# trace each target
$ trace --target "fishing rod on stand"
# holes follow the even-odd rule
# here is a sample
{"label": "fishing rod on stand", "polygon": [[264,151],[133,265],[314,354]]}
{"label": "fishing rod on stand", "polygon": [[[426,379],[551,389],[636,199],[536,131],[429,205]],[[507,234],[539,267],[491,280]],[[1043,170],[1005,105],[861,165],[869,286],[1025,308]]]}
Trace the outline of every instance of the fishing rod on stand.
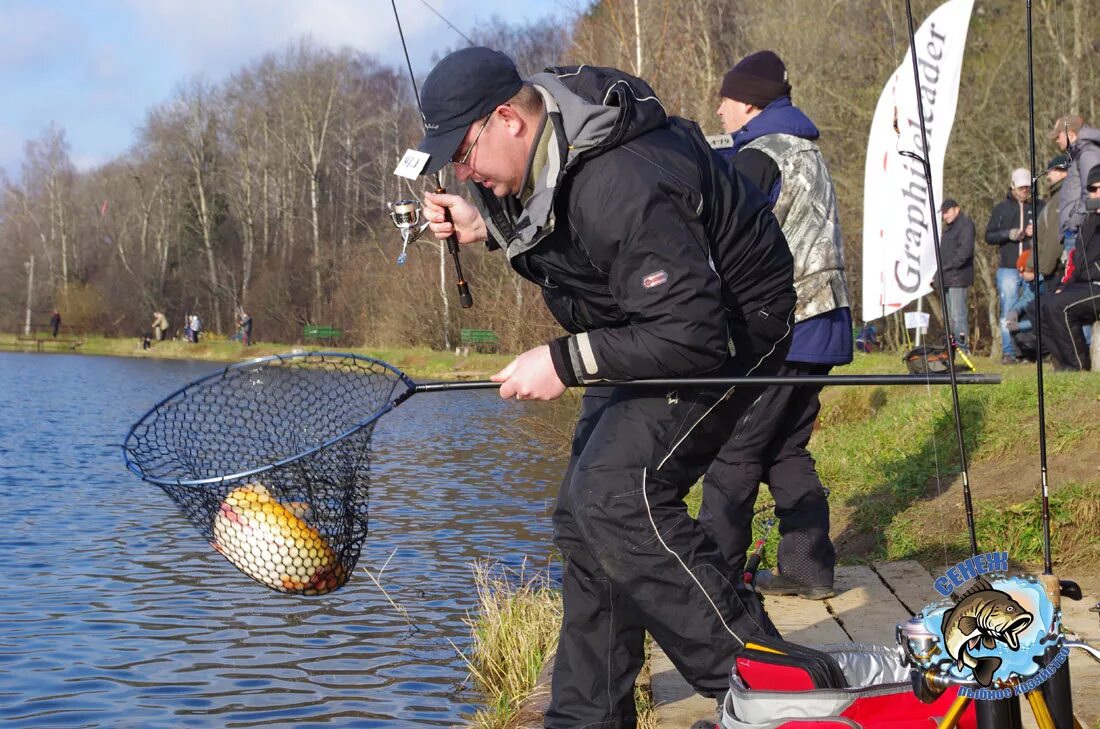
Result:
{"label": "fishing rod on stand", "polygon": [[[935,202],[927,132],[917,56],[914,23],[911,0],[906,0],[907,23],[918,119],[923,156],[906,150],[898,150],[900,154],[921,163],[928,195],[928,202],[931,213],[930,223],[933,240],[933,247],[937,268],[937,287],[944,316],[944,324],[950,339],[951,325],[946,290],[944,285],[939,233],[937,207]],[[962,423],[958,389],[958,380],[953,356],[947,356],[948,373],[951,385],[952,403],[956,437],[959,453],[964,504],[971,556],[976,556],[978,552],[972,500],[965,443],[962,430]]]}
{"label": "fishing rod on stand", "polygon": [[[419,201],[412,199],[405,199],[387,204],[390,211],[391,219],[402,235],[402,251],[398,258],[398,265],[403,264],[406,258],[408,245],[416,240],[427,227],[429,223],[420,221],[421,207]],[[446,241],[448,251],[453,261],[460,304],[462,308],[472,308],[473,301],[469,286],[464,277],[461,264],[459,246],[456,232],[452,232]],[[393,10],[411,81],[418,110],[422,119],[426,121],[399,16],[396,6],[396,0],[390,0]],[[435,172],[435,193],[441,195],[447,192],[442,182],[442,170]],[[399,165],[399,170],[406,165],[414,151],[410,150]],[[453,224],[449,208],[444,208],[445,221]],[[423,163],[422,159],[419,167],[413,167],[412,177],[418,175]]]}
{"label": "fishing rod on stand", "polygon": [[[1060,581],[1053,575],[1050,532],[1050,520],[1042,366],[1041,316],[1036,316],[1035,326],[1036,332],[1041,469],[1044,570],[1038,581],[1055,609],[1056,624],[1060,625],[1060,603],[1062,596],[1080,600],[1081,589],[1072,581]],[[1043,729],[1074,729],[1076,723],[1073,716],[1068,660],[1038,687],[1024,692],[1036,720]],[[911,0],[905,2],[918,118],[923,156],[905,150],[900,153],[922,164],[932,213],[932,229],[941,303],[948,333],[951,329],[942,271],[926,123],[918,62]],[[1018,729],[1022,726],[1019,693],[1013,692],[1008,698],[979,700],[975,706],[978,729]],[[947,357],[960,458],[964,501],[972,558],[977,556],[976,532],[961,423],[956,374],[952,357]],[[1026,0],[1027,16],[1027,47],[1031,172],[1034,181],[1036,152],[1034,134],[1034,74],[1031,0]],[[934,669],[914,677],[914,689],[918,695],[941,691],[948,685],[961,685],[958,679]],[[914,649],[914,638],[920,638],[911,621],[905,626],[899,626],[899,644],[906,646],[917,664],[924,656]],[[1048,667],[1060,651],[1076,646],[1095,654],[1091,646],[1060,637],[1044,654]],[[951,715],[940,726],[954,726],[971,699],[960,694],[952,708]],[[1033,235],[1032,259],[1036,261],[1035,306],[1038,313],[1040,301],[1037,236]],[[1031,219],[1036,220],[1037,203],[1034,194],[1032,198]]]}
{"label": "fishing rod on stand", "polygon": [[[1036,369],[1041,491],[1041,511],[1044,569],[1039,581],[1056,611],[1061,612],[1061,599],[1065,597],[1079,601],[1083,594],[1078,584],[1069,580],[1060,580],[1053,572],[1051,538],[1051,519],[1049,494],[1045,410],[1041,304],[1042,288],[1039,262],[1038,199],[1034,184],[1036,165],[1033,32],[1032,0],[1026,0],[1026,29],[1028,88],[1030,172],[1033,182],[1031,201],[1032,218],[1036,226],[1032,240],[1031,258],[1034,264],[1035,277],[1031,283],[1034,295],[1036,350]],[[1065,661],[1062,667],[1040,687],[1056,729],[1073,729],[1075,722],[1073,711],[1072,690],[1069,661]],[[1056,644],[1047,651],[1046,660],[1052,661],[1059,648]]]}
{"label": "fishing rod on stand", "polygon": [[[934,252],[937,268],[937,287],[944,316],[944,323],[950,339],[951,327],[950,314],[944,282],[938,222],[938,211],[935,201],[926,121],[917,55],[916,37],[911,0],[905,0],[909,46],[909,52],[912,68],[916,107],[921,143],[921,154],[904,150],[898,152],[922,165],[927,192]],[[978,551],[972,497],[969,479],[967,457],[963,432],[956,371],[953,356],[947,356],[948,372],[951,383],[952,404],[957,444],[959,452],[963,497],[971,557],[977,557]],[[979,729],[1017,729],[1020,725],[1019,699],[1015,696],[1009,699],[977,702],[976,712]]]}

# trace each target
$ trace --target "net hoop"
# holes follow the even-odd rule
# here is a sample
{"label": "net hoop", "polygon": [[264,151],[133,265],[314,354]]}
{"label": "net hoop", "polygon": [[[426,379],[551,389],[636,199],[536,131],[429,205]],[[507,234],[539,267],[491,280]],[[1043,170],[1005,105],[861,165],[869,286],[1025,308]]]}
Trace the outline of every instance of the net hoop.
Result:
{"label": "net hoop", "polygon": [[133,444],[136,433],[157,417],[163,409],[183,400],[193,391],[208,386],[211,382],[224,379],[232,373],[264,366],[272,362],[289,363],[298,360],[316,358],[322,361],[327,357],[361,361],[388,371],[395,377],[395,391],[397,382],[405,384],[407,393],[416,387],[416,383],[405,374],[388,363],[365,355],[325,350],[306,351],[276,354],[235,363],[188,383],[155,404],[130,428],[122,446],[123,455],[127,469],[143,480],[161,486],[198,487],[251,478],[311,456],[371,425],[395,407],[402,398],[391,398],[388,403],[363,420],[312,447],[258,467],[229,474],[197,479],[161,478],[146,472],[133,458]]}

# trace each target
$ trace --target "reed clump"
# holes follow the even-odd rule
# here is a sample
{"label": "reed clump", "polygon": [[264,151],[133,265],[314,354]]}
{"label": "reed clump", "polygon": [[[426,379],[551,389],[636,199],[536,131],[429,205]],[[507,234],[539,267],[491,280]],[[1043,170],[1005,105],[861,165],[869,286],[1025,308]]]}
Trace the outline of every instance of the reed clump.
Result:
{"label": "reed clump", "polygon": [[485,698],[485,706],[474,713],[467,723],[472,729],[509,729],[517,724],[522,709],[537,689],[539,675],[553,656],[556,649],[562,614],[561,592],[554,588],[546,571],[529,574],[525,566],[517,571],[488,561],[473,565],[478,597],[478,612],[465,620],[471,629],[472,645],[465,659],[476,687]]}

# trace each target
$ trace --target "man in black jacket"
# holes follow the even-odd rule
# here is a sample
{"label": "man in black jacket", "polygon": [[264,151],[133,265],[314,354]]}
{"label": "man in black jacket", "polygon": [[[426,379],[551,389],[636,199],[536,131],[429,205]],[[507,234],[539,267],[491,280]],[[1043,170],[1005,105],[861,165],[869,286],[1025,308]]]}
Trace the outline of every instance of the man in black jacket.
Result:
{"label": "man in black jacket", "polygon": [[[504,398],[554,399],[569,385],[609,380],[775,372],[787,351],[794,299],[791,254],[762,193],[745,184],[713,153],[696,125],[667,115],[647,83],[619,71],[585,66],[555,69],[522,82],[508,56],[483,48],[465,48],[441,60],[425,80],[422,97],[426,135],[419,149],[430,155],[423,171],[430,174],[451,161],[460,180],[470,182],[478,209],[456,195],[425,195],[424,215],[439,238],[455,232],[460,243],[483,241],[504,250],[515,271],[542,286],[545,302],[569,335],[523,353],[494,377]],[[593,388],[584,398],[554,516],[555,542],[562,554],[564,612],[546,727],[634,727],[633,683],[643,662],[644,633],[649,631],[696,690],[713,697],[725,694],[731,663],[751,635],[777,634],[756,598],[729,569],[716,546],[687,514],[683,497],[706,468],[756,394],[744,388],[682,386],[673,388]]]}
{"label": "man in black jacket", "polygon": [[971,218],[961,211],[959,204],[949,197],[941,204],[941,212],[944,224],[940,242],[943,285],[946,291],[949,323],[958,347],[968,352],[968,320],[967,297],[969,286],[973,284],[973,262],[975,238],[975,227]]}
{"label": "man in black jacket", "polygon": [[[1016,363],[1019,359],[1019,354],[1014,345],[1010,331],[1007,326],[1009,313],[1017,308],[1017,300],[1022,281],[1016,265],[1017,261],[1025,250],[1030,250],[1034,229],[1031,200],[1032,184],[1029,171],[1019,167],[1011,174],[1011,186],[1005,199],[994,207],[985,232],[985,239],[988,244],[999,246],[999,263],[996,280],[1000,307],[1000,324],[1002,343],[1002,364]],[[1038,210],[1042,209],[1043,201],[1037,201]]]}
{"label": "man in black jacket", "polygon": [[1043,318],[1044,333],[1049,332],[1049,339],[1044,339],[1044,345],[1048,347],[1057,370],[1089,370],[1091,366],[1090,352],[1084,336],[1083,327],[1090,326],[1100,318],[1100,221],[1100,164],[1089,170],[1086,181],[1086,216],[1082,224],[1061,286],[1052,296],[1041,298],[1041,314]]}

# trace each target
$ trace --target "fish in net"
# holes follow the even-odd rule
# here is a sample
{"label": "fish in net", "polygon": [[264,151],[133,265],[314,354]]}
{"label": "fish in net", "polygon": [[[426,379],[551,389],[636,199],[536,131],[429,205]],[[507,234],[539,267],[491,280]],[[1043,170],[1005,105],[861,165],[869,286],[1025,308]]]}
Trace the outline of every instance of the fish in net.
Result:
{"label": "fish in net", "polygon": [[376,421],[410,393],[413,383],[403,373],[380,361],[352,354],[312,352],[273,356],[233,365],[192,383],[158,403],[131,428],[123,447],[128,468],[140,477],[161,487],[214,548],[245,574],[275,591],[312,595],[324,594],[344,585],[356,563],[368,528],[371,438]]}

